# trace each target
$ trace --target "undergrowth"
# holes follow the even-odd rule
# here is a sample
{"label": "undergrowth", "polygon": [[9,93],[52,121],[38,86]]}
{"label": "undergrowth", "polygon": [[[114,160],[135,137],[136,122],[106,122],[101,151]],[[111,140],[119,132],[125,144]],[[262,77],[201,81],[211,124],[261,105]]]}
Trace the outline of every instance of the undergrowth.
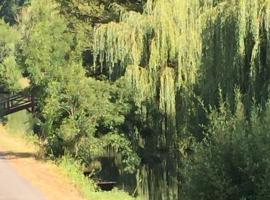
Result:
{"label": "undergrowth", "polygon": [[63,156],[59,161],[59,165],[61,169],[65,172],[72,181],[73,183],[87,199],[92,200],[132,200],[136,199],[132,197],[125,192],[117,189],[113,189],[112,191],[100,191],[96,185],[94,181],[86,177],[82,174],[82,166],[76,161],[68,156]]}

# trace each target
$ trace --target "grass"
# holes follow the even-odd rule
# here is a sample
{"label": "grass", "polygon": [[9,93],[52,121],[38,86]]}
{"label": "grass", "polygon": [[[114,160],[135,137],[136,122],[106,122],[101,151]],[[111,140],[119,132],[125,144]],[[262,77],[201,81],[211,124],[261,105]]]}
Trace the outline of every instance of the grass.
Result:
{"label": "grass", "polygon": [[34,122],[34,120],[31,114],[28,112],[24,110],[13,114],[11,114],[9,115],[3,119],[2,120],[5,125],[5,128],[9,134],[15,135],[20,137],[27,141],[35,146],[38,146],[39,142],[38,136],[34,134],[32,129]]}
{"label": "grass", "polygon": [[8,132],[12,134],[17,134],[29,136],[33,136],[33,133],[32,128],[34,123],[34,119],[32,118],[31,114],[24,110],[13,114],[8,115],[5,119],[6,123],[5,127]]}

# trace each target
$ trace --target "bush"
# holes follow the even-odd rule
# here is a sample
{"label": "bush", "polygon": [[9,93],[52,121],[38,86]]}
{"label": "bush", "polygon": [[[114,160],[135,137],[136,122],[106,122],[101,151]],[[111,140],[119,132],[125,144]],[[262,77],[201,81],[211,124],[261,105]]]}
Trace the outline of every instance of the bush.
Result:
{"label": "bush", "polygon": [[213,111],[210,117],[211,124],[205,140],[195,145],[194,150],[194,154],[191,159],[187,161],[184,174],[185,182],[183,187],[185,199],[194,200],[200,199],[201,200],[236,200],[270,199],[270,184],[269,180],[270,176],[270,103],[267,104],[266,108],[263,112],[258,109],[253,109],[250,120],[246,121],[242,104],[238,102],[236,108],[235,114],[231,113],[226,105],[221,105],[219,112]]}

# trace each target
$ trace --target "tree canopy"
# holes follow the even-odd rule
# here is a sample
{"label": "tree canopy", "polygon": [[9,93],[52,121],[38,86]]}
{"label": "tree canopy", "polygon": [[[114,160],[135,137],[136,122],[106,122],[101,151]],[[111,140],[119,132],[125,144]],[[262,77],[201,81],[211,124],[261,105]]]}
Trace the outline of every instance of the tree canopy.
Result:
{"label": "tree canopy", "polygon": [[[22,91],[17,81],[23,77],[30,80],[29,92],[36,96],[38,105],[35,115],[36,119],[35,130],[43,142],[44,154],[54,160],[68,154],[83,165],[88,166],[95,161],[104,162],[102,167],[111,162],[124,188],[134,188],[129,192],[144,199],[172,200],[177,199],[265,199],[269,196],[268,185],[268,130],[270,71],[269,49],[270,39],[270,0],[112,0],[43,0],[21,1],[11,0],[0,3],[0,53],[0,82],[9,91]],[[136,180],[134,185],[130,176]]]}

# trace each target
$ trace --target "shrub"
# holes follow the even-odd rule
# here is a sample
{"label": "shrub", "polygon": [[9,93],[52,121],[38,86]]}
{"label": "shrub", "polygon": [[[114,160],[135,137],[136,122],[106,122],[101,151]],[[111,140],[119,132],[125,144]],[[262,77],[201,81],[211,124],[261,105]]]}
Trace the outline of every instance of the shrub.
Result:
{"label": "shrub", "polygon": [[246,121],[242,104],[238,102],[236,108],[235,114],[231,113],[225,104],[221,105],[219,111],[213,111],[210,116],[211,125],[208,130],[206,138],[203,142],[196,144],[194,148],[194,154],[191,159],[187,161],[184,174],[185,182],[183,187],[185,199],[193,200],[197,199],[204,200],[238,200],[269,199],[270,195],[269,187],[270,185],[270,124],[270,106],[269,102],[263,112],[258,109],[253,109],[250,120]]}

